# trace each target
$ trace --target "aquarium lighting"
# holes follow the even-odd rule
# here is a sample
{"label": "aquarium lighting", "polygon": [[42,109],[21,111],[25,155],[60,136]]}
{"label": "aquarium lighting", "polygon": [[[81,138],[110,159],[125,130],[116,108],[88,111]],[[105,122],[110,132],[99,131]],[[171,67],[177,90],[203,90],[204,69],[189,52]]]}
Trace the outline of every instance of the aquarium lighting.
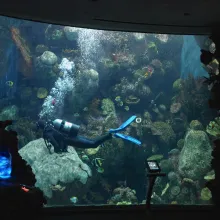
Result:
{"label": "aquarium lighting", "polygon": [[11,165],[11,155],[7,152],[0,152],[0,179],[7,179],[11,177],[12,168]]}

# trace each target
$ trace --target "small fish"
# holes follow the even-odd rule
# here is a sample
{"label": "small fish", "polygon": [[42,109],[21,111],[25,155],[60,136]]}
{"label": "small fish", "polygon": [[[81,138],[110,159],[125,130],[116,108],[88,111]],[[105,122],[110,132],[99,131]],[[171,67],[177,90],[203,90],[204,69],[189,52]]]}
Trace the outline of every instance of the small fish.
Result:
{"label": "small fish", "polygon": [[53,106],[56,104],[56,99],[54,98],[51,103]]}
{"label": "small fish", "polygon": [[97,170],[98,173],[104,173],[104,168],[100,167],[98,167]]}
{"label": "small fish", "polygon": [[29,192],[29,189],[23,186],[23,187],[20,188],[25,192]]}
{"label": "small fish", "polygon": [[85,162],[89,162],[89,157],[85,154],[83,155],[82,156],[82,160]]}
{"label": "small fish", "polygon": [[124,109],[127,111],[129,111],[129,106],[125,106]]}
{"label": "small fish", "polygon": [[50,188],[55,191],[63,191],[67,188],[64,186],[63,188],[61,185],[57,184],[58,185],[51,185],[51,187]]}
{"label": "small fish", "polygon": [[78,198],[74,196],[70,198],[70,201],[75,204],[78,202]]}
{"label": "small fish", "polygon": [[104,147],[105,147],[105,144],[103,143],[99,146]]}
{"label": "small fish", "polygon": [[113,53],[112,54],[112,59],[114,62],[118,62],[119,57],[118,56],[117,54]]}
{"label": "small fish", "polygon": [[80,117],[80,114],[79,113],[75,113],[74,116],[75,117]]}
{"label": "small fish", "polygon": [[125,180],[123,181],[118,181],[117,184],[122,188],[126,188],[127,186],[127,181]]}
{"label": "small fish", "polygon": [[6,81],[6,83],[5,84],[10,87],[11,87],[15,84],[11,81]]}
{"label": "small fish", "polygon": [[102,166],[102,161],[105,159],[100,158],[96,158],[92,160],[92,164],[96,167],[97,172],[102,173],[104,172],[104,168]]}
{"label": "small fish", "polygon": [[152,66],[148,65],[146,68],[148,73],[149,73],[151,76],[154,71],[154,68]]}
{"label": "small fish", "polygon": [[86,108],[83,108],[83,111],[87,112],[89,110],[88,107],[84,107]]}
{"label": "small fish", "polygon": [[115,100],[116,102],[120,102],[121,101],[121,97],[120,96],[116,96]]}

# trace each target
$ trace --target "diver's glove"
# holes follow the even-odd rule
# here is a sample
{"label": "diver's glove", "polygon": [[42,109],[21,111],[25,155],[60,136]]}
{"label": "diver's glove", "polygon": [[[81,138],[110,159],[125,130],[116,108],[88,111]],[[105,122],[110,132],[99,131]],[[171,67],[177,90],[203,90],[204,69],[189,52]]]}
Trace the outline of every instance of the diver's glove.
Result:
{"label": "diver's glove", "polygon": [[110,129],[109,132],[113,134],[116,138],[117,137],[127,140],[136,144],[140,146],[141,144],[142,143],[138,140],[130,136],[119,133],[118,132],[123,130],[127,127],[135,120],[137,116],[134,115],[132,116],[119,127],[115,129]]}

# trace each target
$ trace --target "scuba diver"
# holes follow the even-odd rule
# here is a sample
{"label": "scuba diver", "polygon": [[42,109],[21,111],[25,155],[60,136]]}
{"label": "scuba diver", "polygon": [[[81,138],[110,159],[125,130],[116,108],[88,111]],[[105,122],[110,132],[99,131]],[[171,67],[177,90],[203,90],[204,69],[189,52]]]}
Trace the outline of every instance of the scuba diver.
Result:
{"label": "scuba diver", "polygon": [[110,129],[108,133],[94,139],[89,139],[85,137],[78,135],[78,133],[80,126],[77,125],[60,119],[56,119],[51,123],[47,122],[44,120],[39,120],[37,123],[37,127],[43,129],[43,136],[46,145],[49,150],[53,145],[54,149],[54,152],[63,152],[67,151],[67,147],[70,146],[87,149],[88,148],[95,148],[97,147],[106,141],[111,139],[113,136],[116,137],[124,139],[134,143],[140,146],[141,142],[138,140],[132,137],[119,133],[118,132],[123,130],[133,122],[136,118],[136,116],[131,116],[127,121],[122,124],[119,128],[115,129]]}

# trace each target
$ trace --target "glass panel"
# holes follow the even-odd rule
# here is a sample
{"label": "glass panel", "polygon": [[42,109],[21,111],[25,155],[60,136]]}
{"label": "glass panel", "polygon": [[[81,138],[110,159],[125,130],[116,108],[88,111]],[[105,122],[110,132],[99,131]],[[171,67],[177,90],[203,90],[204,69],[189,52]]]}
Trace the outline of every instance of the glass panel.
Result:
{"label": "glass panel", "polygon": [[61,26],[0,17],[1,58],[0,63],[0,120],[12,119],[16,121],[11,128],[18,132],[20,154],[31,166],[36,176],[36,186],[42,190],[48,201],[48,206],[73,205],[125,205],[145,203],[148,185],[146,166],[147,159],[157,160],[167,176],[158,178],[153,189],[152,204],[210,204],[210,192],[204,187],[207,180],[214,177],[210,165],[212,146],[205,128],[216,114],[208,108],[207,102],[209,92],[201,77],[207,75],[200,62],[200,47],[207,47],[206,37],[180,36],[161,34],[132,33],[96,30]]}

